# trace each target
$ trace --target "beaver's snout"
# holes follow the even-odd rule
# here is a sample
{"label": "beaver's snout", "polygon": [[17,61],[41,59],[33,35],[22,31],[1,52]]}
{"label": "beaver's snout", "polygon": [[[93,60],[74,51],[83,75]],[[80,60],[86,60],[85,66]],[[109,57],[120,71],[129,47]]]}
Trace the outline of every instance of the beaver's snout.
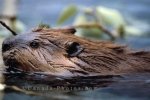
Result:
{"label": "beaver's snout", "polygon": [[13,46],[13,42],[9,41],[7,39],[3,42],[2,47],[2,53],[4,62],[6,66],[12,66],[16,65],[16,61],[17,62],[15,58],[16,53],[17,53],[16,49],[13,49],[12,51]]}
{"label": "beaver's snout", "polygon": [[17,62],[15,57],[15,53],[14,52],[11,52],[7,53],[3,53],[3,57],[4,63],[6,66],[12,66]]}

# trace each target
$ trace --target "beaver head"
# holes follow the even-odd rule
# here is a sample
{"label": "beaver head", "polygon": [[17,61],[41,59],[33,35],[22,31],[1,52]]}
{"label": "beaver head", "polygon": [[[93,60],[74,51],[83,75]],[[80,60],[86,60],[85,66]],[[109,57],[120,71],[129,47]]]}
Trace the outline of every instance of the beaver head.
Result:
{"label": "beaver head", "polygon": [[31,32],[25,34],[21,34],[11,38],[6,39],[3,43],[2,48],[2,54],[4,62],[6,66],[9,66],[9,68],[15,68],[28,72],[47,72],[53,75],[71,76],[80,75],[103,74],[115,74],[124,73],[132,71],[137,71],[145,69],[146,67],[149,68],[150,54],[145,52],[136,53],[132,53],[127,50],[125,46],[120,46],[109,42],[99,41],[101,42],[92,41],[78,37],[74,35],[75,31],[75,29],[38,29]]}

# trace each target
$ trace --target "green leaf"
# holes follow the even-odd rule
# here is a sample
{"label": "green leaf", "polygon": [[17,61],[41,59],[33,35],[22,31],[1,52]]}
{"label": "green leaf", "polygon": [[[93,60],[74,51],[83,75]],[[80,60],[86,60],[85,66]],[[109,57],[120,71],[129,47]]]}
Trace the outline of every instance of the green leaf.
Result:
{"label": "green leaf", "polygon": [[76,17],[74,21],[73,25],[80,25],[89,23],[89,22],[86,17],[85,15],[81,14],[77,16]]}
{"label": "green leaf", "polygon": [[98,39],[101,38],[102,35],[101,32],[102,34],[101,30],[100,30],[97,28],[91,28],[87,29],[81,28],[83,29],[78,29],[78,31],[76,33],[77,36],[81,36],[85,37],[89,38],[88,37],[97,39],[96,38]]}
{"label": "green leaf", "polygon": [[104,7],[99,6],[99,7],[96,8],[96,10],[97,14],[96,12],[97,16],[96,14],[97,18],[99,18],[99,20],[100,20],[102,24],[108,25],[112,27],[117,28],[121,26],[121,25],[125,25],[126,23],[122,15],[118,10]]}
{"label": "green leaf", "polygon": [[69,5],[71,6],[66,7],[61,14],[57,22],[58,25],[61,25],[62,24],[71,17],[75,15],[77,12],[77,7],[73,5]]}

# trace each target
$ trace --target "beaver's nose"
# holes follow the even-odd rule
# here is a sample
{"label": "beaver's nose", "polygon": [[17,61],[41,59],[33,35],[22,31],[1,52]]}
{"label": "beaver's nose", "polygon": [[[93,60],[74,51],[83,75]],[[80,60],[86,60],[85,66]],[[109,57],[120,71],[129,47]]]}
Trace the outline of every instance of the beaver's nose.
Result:
{"label": "beaver's nose", "polygon": [[8,41],[4,41],[2,45],[2,52],[5,52],[9,50],[13,47],[12,43]]}

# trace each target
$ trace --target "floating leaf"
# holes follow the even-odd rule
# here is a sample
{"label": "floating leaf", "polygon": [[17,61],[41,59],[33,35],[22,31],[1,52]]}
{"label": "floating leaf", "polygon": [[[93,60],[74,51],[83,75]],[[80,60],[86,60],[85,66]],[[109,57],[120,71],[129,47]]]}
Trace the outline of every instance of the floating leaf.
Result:
{"label": "floating leaf", "polygon": [[62,13],[61,14],[57,22],[58,25],[62,24],[71,17],[75,15],[77,12],[77,7],[73,5],[69,5],[71,6],[66,7]]}

